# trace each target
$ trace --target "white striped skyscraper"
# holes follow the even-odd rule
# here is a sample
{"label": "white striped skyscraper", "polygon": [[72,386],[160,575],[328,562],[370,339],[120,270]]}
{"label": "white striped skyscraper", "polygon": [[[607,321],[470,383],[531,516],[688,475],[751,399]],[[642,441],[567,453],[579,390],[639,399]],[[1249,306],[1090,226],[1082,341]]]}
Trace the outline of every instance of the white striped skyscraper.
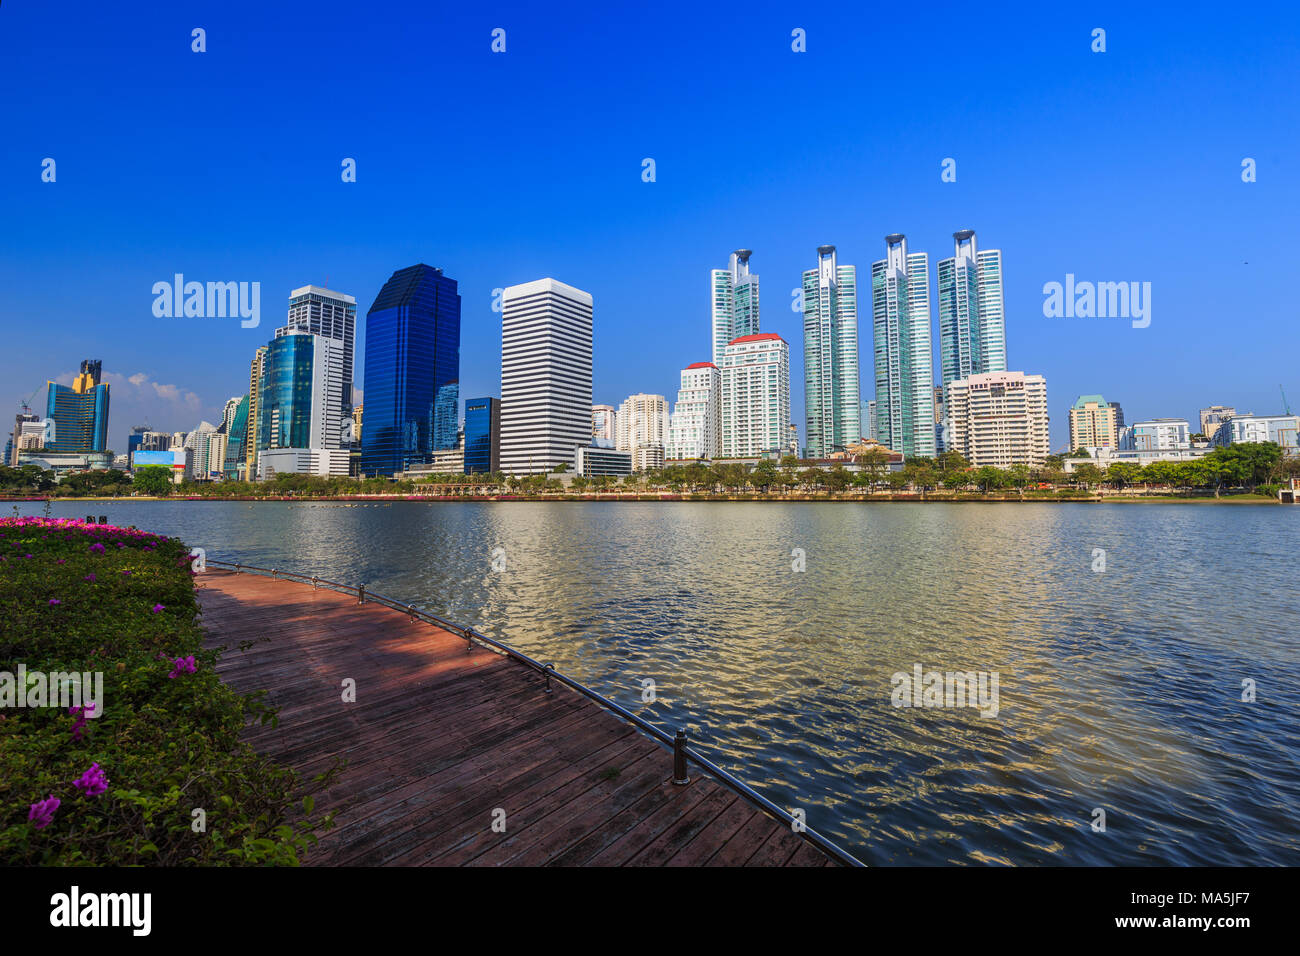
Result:
{"label": "white striped skyscraper", "polygon": [[576,447],[591,444],[593,309],[592,295],[549,277],[506,288],[503,295],[500,455],[501,470],[509,474],[540,473],[574,461]]}
{"label": "white striped skyscraper", "polygon": [[837,264],[836,249],[832,244],[818,247],[818,267],[803,273],[802,280],[804,333],[806,440],[808,458],[823,458],[859,442],[862,437],[859,374],[858,325],[855,266]]}
{"label": "white striped skyscraper", "polygon": [[928,256],[924,253],[908,253],[906,239],[901,233],[886,236],[887,258],[872,265],[872,286],[877,412],[876,440],[909,457],[935,455],[935,435],[928,271]]}

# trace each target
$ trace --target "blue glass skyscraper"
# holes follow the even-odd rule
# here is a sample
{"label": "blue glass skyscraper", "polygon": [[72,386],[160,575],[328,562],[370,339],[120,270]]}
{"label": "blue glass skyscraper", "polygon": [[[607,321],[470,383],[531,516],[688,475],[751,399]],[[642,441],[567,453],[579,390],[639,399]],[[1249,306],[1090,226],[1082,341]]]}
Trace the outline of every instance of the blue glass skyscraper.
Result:
{"label": "blue glass skyscraper", "polygon": [[54,422],[54,440],[46,445],[48,451],[67,453],[101,452],[109,450],[107,444],[109,401],[109,384],[100,382],[102,362],[98,360],[86,360],[81,363],[81,370],[72,387],[49,382],[47,393],[47,417]]}
{"label": "blue glass skyscraper", "polygon": [[460,301],[456,281],[431,266],[420,264],[394,272],[378,294],[367,315],[364,373],[365,424],[362,441],[361,474],[391,476],[414,465],[431,463],[433,450],[456,446],[459,371]]}

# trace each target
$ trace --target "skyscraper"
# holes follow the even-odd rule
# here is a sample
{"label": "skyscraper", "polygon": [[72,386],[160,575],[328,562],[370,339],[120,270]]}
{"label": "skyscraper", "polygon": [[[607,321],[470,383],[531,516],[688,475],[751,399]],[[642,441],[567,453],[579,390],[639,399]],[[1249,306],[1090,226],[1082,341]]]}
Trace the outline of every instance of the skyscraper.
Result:
{"label": "skyscraper", "polygon": [[47,451],[62,453],[102,452],[108,450],[107,441],[109,406],[109,384],[100,382],[102,364],[101,360],[83,360],[72,387],[50,382],[47,389],[47,418],[53,422],[54,430],[53,440],[44,445]]}
{"label": "skyscraper", "polygon": [[356,302],[354,297],[311,285],[292,290],[285,329],[296,329],[340,340],[343,344],[343,393],[342,404],[345,415],[351,413],[353,401],[353,386],[355,370],[354,354],[356,319]]}
{"label": "skyscraper", "polygon": [[720,373],[722,394],[721,403],[723,443],[722,454],[723,458],[757,458],[769,454],[779,456],[787,445],[790,414],[789,346],[778,334],[759,333],[734,339],[723,351]]}
{"label": "skyscraper", "polygon": [[464,470],[465,474],[480,473],[494,473],[500,470],[500,401],[495,398],[467,399],[465,415]]}
{"label": "skyscraper", "polygon": [[719,365],[724,348],[736,337],[759,333],[759,276],[749,272],[749,259],[753,251],[742,249],[731,253],[727,269],[711,270],[712,335],[713,349],[712,360],[715,365]]}
{"label": "skyscraper", "polygon": [[721,374],[713,362],[700,362],[689,365],[681,371],[680,387],[675,408],[671,416],[666,457],[671,460],[698,459],[713,459],[721,454]]}
{"label": "skyscraper", "polygon": [[250,364],[249,405],[247,423],[247,432],[245,447],[245,464],[244,473],[247,481],[256,480],[259,474],[258,464],[259,440],[261,380],[265,367],[265,360],[268,350],[266,345],[258,348]]}
{"label": "skyscraper", "polygon": [[237,403],[233,413],[227,417],[227,434],[226,449],[222,469],[224,478],[228,480],[244,479],[247,475],[246,468],[249,440],[255,430],[249,428],[249,419],[250,397],[246,395],[238,399],[231,399]]}
{"label": "skyscraper", "polygon": [[[505,288],[503,296],[501,416],[501,468],[510,475],[544,471],[575,462],[575,448],[591,444],[593,301],[590,294],[549,277]],[[371,395],[367,371],[367,435],[370,431]]]}
{"label": "skyscraper", "polygon": [[933,370],[931,350],[930,299],[928,280],[928,256],[924,253],[908,253],[906,239],[901,233],[886,236],[887,258],[872,265],[872,285],[877,414],[876,439],[892,450],[902,452],[909,457],[921,456],[932,457],[935,453],[935,424],[933,418]]}
{"label": "skyscraper", "polygon": [[362,442],[361,470],[364,475],[392,475],[406,470],[412,465],[431,464],[434,450],[454,447],[457,443],[457,423],[461,302],[456,283],[439,269],[420,264],[395,271],[379,292],[367,315],[365,359],[365,430]]}
{"label": "skyscraper", "polygon": [[259,389],[258,454],[260,475],[264,478],[272,472],[308,472],[316,474],[346,475],[348,471],[348,453],[341,443],[342,419],[343,346],[341,340],[290,329],[268,343]]}
{"label": "skyscraper", "polygon": [[[667,399],[661,395],[639,393],[628,397],[621,405],[616,416],[616,450],[631,452],[634,470],[644,470],[644,466],[638,467],[637,462],[653,461],[660,463],[654,467],[662,466],[668,442],[670,418]],[[641,449],[655,449],[647,453]]]}
{"label": "skyscraper", "polygon": [[1002,256],[1000,250],[978,250],[974,230],[962,230],[954,233],[954,256],[938,262],[938,316],[942,385],[970,375],[1006,370]]}
{"label": "skyscraper", "polygon": [[856,283],[856,266],[838,266],[835,245],[823,245],[818,248],[818,267],[803,273],[804,366],[807,456],[811,458],[823,458],[835,451],[844,450],[861,440],[861,421]]}

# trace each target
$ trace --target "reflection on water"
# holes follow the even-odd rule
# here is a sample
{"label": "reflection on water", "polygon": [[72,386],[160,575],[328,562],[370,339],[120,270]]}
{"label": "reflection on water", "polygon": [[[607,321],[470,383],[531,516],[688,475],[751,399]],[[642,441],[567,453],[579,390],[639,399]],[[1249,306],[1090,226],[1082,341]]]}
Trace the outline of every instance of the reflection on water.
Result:
{"label": "reflection on water", "polygon": [[[105,512],[111,521],[179,536],[213,557],[304,571],[377,591],[491,634],[591,685],[668,730],[685,727],[732,771],[782,805],[805,808],[810,823],[870,863],[1299,864],[1300,608],[1293,571],[1300,509],[1224,505],[611,503],[103,503],[54,505],[56,517]],[[967,709],[899,709],[891,705],[891,675],[917,665],[947,671],[997,671],[1001,706],[994,720]],[[643,678],[654,679],[659,700],[641,703]],[[1242,704],[1242,680],[1255,680],[1259,700]],[[1106,572],[1092,572],[1093,548],[1106,549]],[[1095,807],[1106,810],[1106,832],[1091,829]],[[793,549],[804,549],[807,571],[792,571]],[[505,571],[491,569],[494,548],[504,549]]]}

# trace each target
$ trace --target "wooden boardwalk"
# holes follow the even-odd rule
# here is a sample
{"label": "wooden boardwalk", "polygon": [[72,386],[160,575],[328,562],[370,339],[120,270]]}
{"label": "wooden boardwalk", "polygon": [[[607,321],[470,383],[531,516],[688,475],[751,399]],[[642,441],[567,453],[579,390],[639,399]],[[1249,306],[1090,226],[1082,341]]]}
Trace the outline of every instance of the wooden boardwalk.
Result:
{"label": "wooden boardwalk", "polygon": [[[266,689],[268,704],[279,708],[279,726],[252,726],[245,737],[257,749],[288,764],[308,780],[344,757],[349,764],[326,793],[316,796],[316,809],[336,811],[336,827],[324,832],[306,862],[313,865],[707,865],[712,866],[835,865],[835,861],[737,794],[692,767],[692,783],[674,787],[670,751],[557,680],[546,695],[543,678],[529,667],[478,645],[471,653],[463,638],[378,604],[358,605],[354,596],[263,576],[210,570],[196,577],[209,646],[227,645],[218,670],[223,680],[242,692]],[[356,681],[356,703],[343,703],[343,680]],[[504,832],[493,831],[494,811],[505,811]]]}

